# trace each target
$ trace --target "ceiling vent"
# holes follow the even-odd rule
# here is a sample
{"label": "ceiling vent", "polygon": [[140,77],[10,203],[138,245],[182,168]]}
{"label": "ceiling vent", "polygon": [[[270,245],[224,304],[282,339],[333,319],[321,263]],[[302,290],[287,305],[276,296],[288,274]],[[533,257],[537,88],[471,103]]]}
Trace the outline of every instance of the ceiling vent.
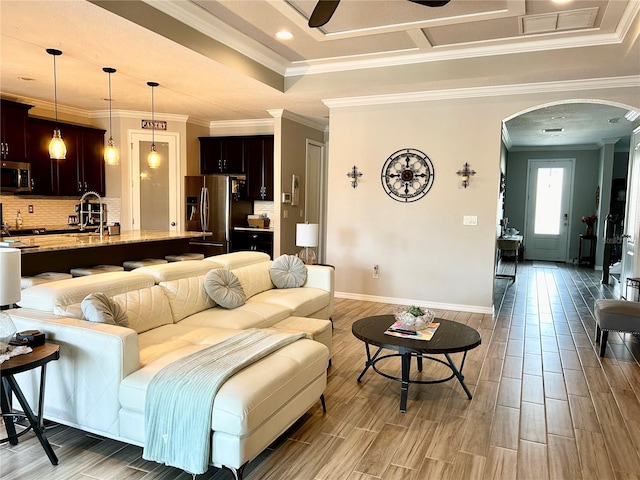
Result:
{"label": "ceiling vent", "polygon": [[546,133],[556,133],[563,132],[564,130],[564,128],[546,128],[542,130],[542,131]]}
{"label": "ceiling vent", "polygon": [[521,35],[525,35],[545,33],[560,31],[594,28],[599,6],[591,8],[579,9],[569,11],[523,16],[519,17],[519,26]]}

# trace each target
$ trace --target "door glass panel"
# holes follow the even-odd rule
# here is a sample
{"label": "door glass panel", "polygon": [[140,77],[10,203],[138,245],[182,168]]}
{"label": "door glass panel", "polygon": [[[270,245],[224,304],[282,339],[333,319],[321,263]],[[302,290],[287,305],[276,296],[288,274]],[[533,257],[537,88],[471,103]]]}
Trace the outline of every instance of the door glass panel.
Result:
{"label": "door glass panel", "polygon": [[563,168],[539,168],[536,189],[535,219],[534,222],[534,234],[558,235],[560,233],[563,183]]}
{"label": "door glass panel", "polygon": [[149,168],[147,164],[147,156],[151,148],[151,142],[145,141],[139,142],[140,188],[140,226],[141,230],[168,230],[170,221],[169,206],[169,152],[168,143],[156,142],[156,148],[161,160],[159,168],[153,169]]}

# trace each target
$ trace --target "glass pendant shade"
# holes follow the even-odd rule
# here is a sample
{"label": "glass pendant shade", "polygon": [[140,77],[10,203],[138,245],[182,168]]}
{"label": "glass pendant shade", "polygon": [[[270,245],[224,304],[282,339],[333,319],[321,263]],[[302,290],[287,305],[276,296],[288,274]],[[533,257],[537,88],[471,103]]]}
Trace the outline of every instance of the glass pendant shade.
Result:
{"label": "glass pendant shade", "polygon": [[115,147],[113,139],[110,137],[107,145],[104,152],[104,158],[107,165],[119,165],[119,153],[116,147]]}
{"label": "glass pendant shade", "polygon": [[154,169],[159,168],[160,164],[160,156],[156,150],[156,148],[155,144],[152,144],[151,149],[147,157],[147,163],[149,168]]}
{"label": "glass pendant shade", "polygon": [[62,159],[66,159],[67,148],[61,136],[61,133],[59,129],[54,129],[52,138],[49,144],[49,154],[51,159],[61,160]]}

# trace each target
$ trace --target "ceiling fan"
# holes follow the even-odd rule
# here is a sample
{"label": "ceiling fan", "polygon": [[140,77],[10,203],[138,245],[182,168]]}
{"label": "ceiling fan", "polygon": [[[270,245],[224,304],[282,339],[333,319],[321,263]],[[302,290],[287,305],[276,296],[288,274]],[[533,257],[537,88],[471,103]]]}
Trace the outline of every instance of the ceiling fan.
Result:
{"label": "ceiling fan", "polygon": [[[308,23],[309,27],[315,28],[323,26],[330,20],[336,9],[340,1],[341,0],[319,0],[314,9],[311,15]],[[408,0],[412,2],[431,7],[440,7],[446,5],[451,0]]]}

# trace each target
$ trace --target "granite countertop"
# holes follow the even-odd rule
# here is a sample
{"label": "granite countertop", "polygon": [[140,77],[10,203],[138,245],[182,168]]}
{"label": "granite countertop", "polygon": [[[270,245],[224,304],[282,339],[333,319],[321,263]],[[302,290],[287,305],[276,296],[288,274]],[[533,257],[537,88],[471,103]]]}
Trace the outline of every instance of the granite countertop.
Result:
{"label": "granite countertop", "polygon": [[109,236],[105,233],[102,237],[97,233],[81,232],[52,235],[13,236],[4,240],[20,241],[23,245],[18,245],[23,254],[27,254],[92,247],[96,247],[130,243],[138,243],[186,238],[190,238],[202,236],[202,232],[182,232],[147,230],[140,231],[125,231],[118,235]]}
{"label": "granite countertop", "polygon": [[266,228],[248,227],[234,227],[234,230],[243,231],[250,231],[269,232],[274,232],[273,228]]}

